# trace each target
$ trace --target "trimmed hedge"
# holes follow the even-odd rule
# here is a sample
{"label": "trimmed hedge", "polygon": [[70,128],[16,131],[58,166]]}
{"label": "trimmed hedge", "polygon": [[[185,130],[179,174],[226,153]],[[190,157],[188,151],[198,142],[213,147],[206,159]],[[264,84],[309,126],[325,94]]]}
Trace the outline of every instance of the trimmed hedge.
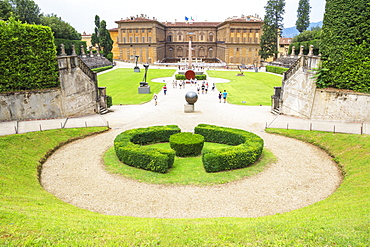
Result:
{"label": "trimmed hedge", "polygon": [[170,138],[170,147],[174,150],[176,151],[176,156],[181,157],[193,156],[197,156],[200,155],[204,145],[204,137],[201,135],[197,134],[193,134],[189,132],[183,132],[172,135]]}
{"label": "trimmed hedge", "polygon": [[0,67],[0,92],[4,92],[53,88],[60,87],[58,71],[58,66],[56,58],[56,49],[53,34],[50,27],[36,25],[24,24],[11,18],[8,22],[0,21],[0,48],[1,52]]}
{"label": "trimmed hedge", "polygon": [[114,145],[117,157],[122,162],[128,165],[146,170],[163,173],[166,173],[168,169],[172,167],[174,162],[175,151],[171,150],[165,150],[142,146],[141,145],[163,142],[168,142],[171,135],[181,132],[180,128],[175,125],[169,125],[165,126],[157,126],[128,130],[117,136],[114,141]]}
{"label": "trimmed hedge", "polygon": [[279,74],[284,74],[284,72],[285,72],[290,68],[286,68],[274,66],[267,65],[266,68],[266,72],[269,72]]}
{"label": "trimmed hedge", "polygon": [[96,72],[97,73],[107,70],[114,68],[113,67],[113,65],[108,66],[102,67],[92,69],[92,71]]}
{"label": "trimmed hedge", "polygon": [[199,124],[195,129],[195,133],[204,136],[205,141],[233,145],[234,147],[227,148],[219,150],[210,150],[203,153],[202,160],[206,172],[216,172],[247,167],[257,161],[262,153],[264,144],[263,139],[252,133],[242,130],[203,124]]}
{"label": "trimmed hedge", "polygon": [[[176,80],[187,80],[184,74],[176,74],[175,77]],[[194,77],[198,80],[205,80],[207,79],[207,75],[205,74],[201,74],[203,75],[197,75]]]}

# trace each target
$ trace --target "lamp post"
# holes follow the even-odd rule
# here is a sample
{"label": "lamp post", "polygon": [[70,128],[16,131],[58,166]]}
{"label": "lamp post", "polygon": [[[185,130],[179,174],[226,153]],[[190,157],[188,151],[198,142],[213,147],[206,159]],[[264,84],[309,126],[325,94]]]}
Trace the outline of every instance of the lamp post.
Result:
{"label": "lamp post", "polygon": [[139,56],[137,55],[135,55],[136,60],[136,64],[134,68],[134,72],[140,72],[140,69],[137,65],[138,60]]}

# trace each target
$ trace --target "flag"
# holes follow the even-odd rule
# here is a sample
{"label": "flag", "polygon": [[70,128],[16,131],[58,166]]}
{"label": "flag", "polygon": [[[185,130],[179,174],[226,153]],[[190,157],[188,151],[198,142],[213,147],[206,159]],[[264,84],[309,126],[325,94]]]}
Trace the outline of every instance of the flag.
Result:
{"label": "flag", "polygon": [[186,15],[185,17],[185,21],[188,21],[189,19]]}
{"label": "flag", "polygon": [[189,18],[193,21],[195,20],[191,17]]}

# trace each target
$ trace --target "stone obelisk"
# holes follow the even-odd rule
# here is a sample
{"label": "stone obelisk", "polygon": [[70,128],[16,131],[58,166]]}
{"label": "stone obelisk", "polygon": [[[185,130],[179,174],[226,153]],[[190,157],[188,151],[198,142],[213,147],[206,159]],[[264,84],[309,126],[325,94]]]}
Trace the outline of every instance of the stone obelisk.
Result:
{"label": "stone obelisk", "polygon": [[191,37],[189,40],[189,44],[188,59],[188,70],[191,70],[192,68],[192,54],[191,41]]}

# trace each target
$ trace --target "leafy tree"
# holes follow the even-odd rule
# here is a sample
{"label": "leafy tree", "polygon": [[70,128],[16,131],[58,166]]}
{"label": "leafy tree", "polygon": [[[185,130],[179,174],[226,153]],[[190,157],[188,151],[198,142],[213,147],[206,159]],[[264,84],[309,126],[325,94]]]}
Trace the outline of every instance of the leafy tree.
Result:
{"label": "leafy tree", "polygon": [[10,5],[11,3],[13,13],[14,13],[15,18],[23,22],[23,23],[36,24],[40,24],[41,22],[41,18],[40,9],[36,3],[32,0],[9,0]]}
{"label": "leafy tree", "polygon": [[332,87],[344,89],[349,89],[360,92],[370,93],[370,4],[364,0],[327,0],[325,13],[323,22],[322,41],[320,51],[322,54],[322,67],[326,69],[322,73],[322,83],[317,83],[319,87]]}
{"label": "leafy tree", "polygon": [[95,25],[94,32],[92,35],[91,39],[91,43],[94,47],[94,45],[99,45],[100,43],[99,38],[100,34],[99,36],[100,21],[100,18],[97,14],[95,17],[95,22],[94,20]]}
{"label": "leafy tree", "polygon": [[299,0],[298,8],[297,13],[297,20],[295,24],[296,25],[296,29],[301,33],[307,29],[310,23],[309,16],[310,11],[311,7],[309,3],[309,0]]}
{"label": "leafy tree", "polygon": [[103,47],[103,52],[104,56],[107,56],[112,51],[113,47],[113,41],[111,37],[109,32],[106,27],[106,21],[102,20],[104,21],[101,21],[99,30],[100,38],[99,36],[100,46]]}
{"label": "leafy tree", "polygon": [[102,20],[100,22],[100,18],[97,14],[95,17],[95,32],[92,34],[91,43],[100,47],[103,49],[103,53],[105,57],[106,57],[110,60],[112,60],[112,54],[111,52],[113,48],[113,40],[112,40],[109,32],[106,27],[106,21]]}
{"label": "leafy tree", "polygon": [[[314,55],[318,55],[320,52],[321,38],[322,28],[320,27],[314,27],[309,31],[307,30],[294,37],[291,44],[290,45],[288,53],[291,54],[292,48],[294,46],[297,48],[304,46],[303,52],[304,54],[308,54],[310,45],[311,45],[315,46],[313,51]],[[296,54],[298,54],[299,50],[300,49],[296,49]]]}
{"label": "leafy tree", "polygon": [[12,6],[10,5],[8,1],[4,0],[1,0],[0,3],[0,21],[1,19],[4,20],[8,20],[10,18],[12,10]]}
{"label": "leafy tree", "polygon": [[55,38],[60,39],[75,40],[79,40],[81,39],[81,35],[77,32],[75,28],[74,28],[68,23],[67,23],[60,18],[62,17],[59,17],[54,14],[43,16],[41,18],[41,24],[45,26],[49,26],[52,30]]}
{"label": "leafy tree", "polygon": [[278,40],[281,35],[281,29],[283,29],[283,15],[285,12],[284,8],[285,6],[285,0],[268,0],[267,4],[265,8],[264,24],[262,30],[263,32],[261,36],[260,46],[261,46],[259,53],[262,59],[265,59],[272,56],[277,59],[278,49]]}

